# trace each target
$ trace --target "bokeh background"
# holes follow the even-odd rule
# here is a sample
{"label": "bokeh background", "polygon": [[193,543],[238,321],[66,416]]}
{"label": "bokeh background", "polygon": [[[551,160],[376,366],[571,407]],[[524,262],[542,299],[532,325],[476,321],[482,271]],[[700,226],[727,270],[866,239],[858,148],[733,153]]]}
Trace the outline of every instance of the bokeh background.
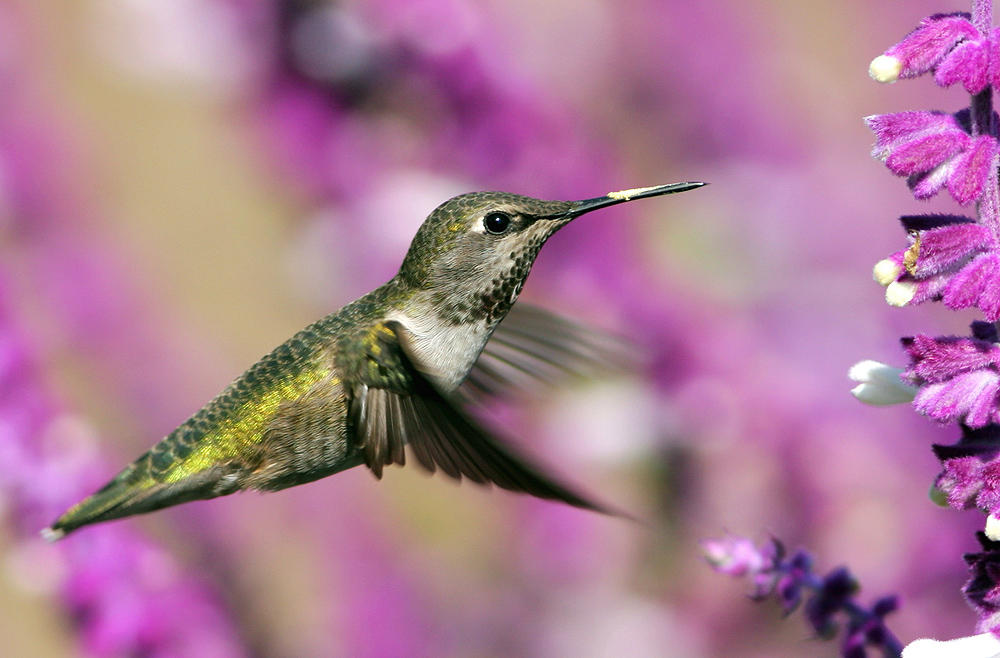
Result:
{"label": "bokeh background", "polygon": [[[254,0],[6,0],[0,7],[0,626],[5,655],[508,656],[833,656],[837,647],[813,640],[801,619],[782,620],[775,605],[748,602],[745,584],[713,573],[700,556],[698,540],[730,532],[807,547],[823,570],[847,563],[864,585],[863,601],[894,591],[904,598],[890,625],[903,640],[971,634],[975,620],[959,593],[979,516],[938,509],[926,497],[938,465],[928,446],[955,438],[906,408],[864,408],[848,394],[847,367],[865,357],[901,364],[900,334],[963,332],[971,316],[925,309],[887,309],[870,265],[904,243],[896,216],[949,204],[920,204],[868,154],[872,141],[861,116],[905,109],[959,109],[967,98],[920,80],[883,87],[868,80],[867,63],[930,13],[968,7],[912,2],[400,0],[270,2]],[[648,520],[642,525],[394,468],[379,483],[361,468],[279,494],[231,496],[85,530],[54,546],[36,534],[66,504],[104,482],[288,335],[391,277],[420,221],[439,201],[466,190],[501,189],[548,198],[587,198],[613,190],[680,180],[710,180],[706,190],[604,210],[560,232],[543,251],[522,298],[629,337],[643,354],[637,371],[520,399],[501,420],[531,451],[586,488]]]}

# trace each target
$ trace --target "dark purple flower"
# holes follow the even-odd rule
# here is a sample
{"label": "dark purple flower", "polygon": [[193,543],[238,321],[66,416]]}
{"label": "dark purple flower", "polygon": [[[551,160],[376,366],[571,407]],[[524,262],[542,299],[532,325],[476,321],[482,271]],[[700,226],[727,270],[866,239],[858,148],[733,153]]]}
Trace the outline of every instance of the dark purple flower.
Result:
{"label": "dark purple flower", "polygon": [[982,548],[981,552],[965,554],[964,558],[970,569],[970,579],[962,590],[967,600],[979,614],[979,630],[991,632],[1000,638],[1000,542],[989,539],[984,533],[978,533],[977,537]]}
{"label": "dark purple flower", "polygon": [[841,646],[841,655],[847,658],[862,658],[867,655],[866,648],[879,649],[887,656],[899,656],[903,646],[884,624],[884,617],[898,607],[897,597],[889,596],[879,599],[870,610],[857,603],[854,598],[859,589],[858,583],[846,568],[840,567],[821,577],[813,572],[813,558],[801,549],[788,557],[783,545],[776,538],[758,548],[749,539],[731,536],[721,539],[702,542],[708,561],[716,570],[731,575],[749,577],[754,586],[752,597],[759,600],[775,594],[785,613],[790,615],[805,599],[805,613],[811,627],[820,639],[834,638],[840,627],[839,620],[846,620],[845,636]]}

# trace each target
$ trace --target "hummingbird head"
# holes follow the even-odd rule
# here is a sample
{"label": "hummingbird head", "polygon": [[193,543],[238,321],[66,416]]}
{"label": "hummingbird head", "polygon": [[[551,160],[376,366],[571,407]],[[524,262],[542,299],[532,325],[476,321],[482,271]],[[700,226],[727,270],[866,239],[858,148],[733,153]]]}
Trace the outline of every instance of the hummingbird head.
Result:
{"label": "hummingbird head", "polygon": [[515,301],[540,249],[551,235],[577,217],[593,210],[637,199],[689,190],[705,185],[699,182],[687,182],[622,191],[582,201],[549,201],[503,192],[479,192],[460,195],[445,202],[434,210],[419,229],[396,277],[413,289],[428,292],[432,304],[442,318],[454,324],[485,321],[490,326],[500,321]]}

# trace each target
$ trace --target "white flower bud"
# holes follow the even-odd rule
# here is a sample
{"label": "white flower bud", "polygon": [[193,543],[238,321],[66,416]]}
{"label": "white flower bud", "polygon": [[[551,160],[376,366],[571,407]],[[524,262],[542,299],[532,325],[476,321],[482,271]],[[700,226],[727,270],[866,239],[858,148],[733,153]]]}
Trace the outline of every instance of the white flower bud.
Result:
{"label": "white flower bud", "polygon": [[872,360],[864,360],[853,365],[848,372],[848,376],[851,380],[860,383],[850,391],[857,399],[867,404],[882,406],[911,402],[917,392],[916,388],[905,383],[899,378],[903,370]]}
{"label": "white flower bud", "polygon": [[883,286],[887,286],[894,282],[903,271],[901,266],[895,261],[891,259],[883,259],[876,263],[873,269],[873,277],[876,282]]}
{"label": "white flower bud", "polygon": [[881,83],[892,83],[898,80],[903,66],[903,62],[895,57],[887,55],[880,55],[872,60],[869,69],[869,74],[872,79]]}
{"label": "white flower bud", "polygon": [[885,295],[886,301],[890,306],[903,307],[910,303],[915,295],[917,288],[916,283],[909,281],[894,281],[887,286]]}
{"label": "white flower bud", "polygon": [[1000,518],[998,518],[991,513],[987,518],[984,531],[987,537],[992,541],[1000,541]]}

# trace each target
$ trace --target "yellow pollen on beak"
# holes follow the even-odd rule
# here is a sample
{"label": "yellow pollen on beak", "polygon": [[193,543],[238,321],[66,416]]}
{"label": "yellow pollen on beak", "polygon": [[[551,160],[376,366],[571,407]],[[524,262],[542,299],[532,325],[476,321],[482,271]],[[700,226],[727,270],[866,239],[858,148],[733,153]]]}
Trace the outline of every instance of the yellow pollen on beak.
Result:
{"label": "yellow pollen on beak", "polygon": [[651,187],[635,188],[614,192],[610,192],[606,196],[613,199],[628,201],[634,196],[650,191],[656,188],[656,186]]}

